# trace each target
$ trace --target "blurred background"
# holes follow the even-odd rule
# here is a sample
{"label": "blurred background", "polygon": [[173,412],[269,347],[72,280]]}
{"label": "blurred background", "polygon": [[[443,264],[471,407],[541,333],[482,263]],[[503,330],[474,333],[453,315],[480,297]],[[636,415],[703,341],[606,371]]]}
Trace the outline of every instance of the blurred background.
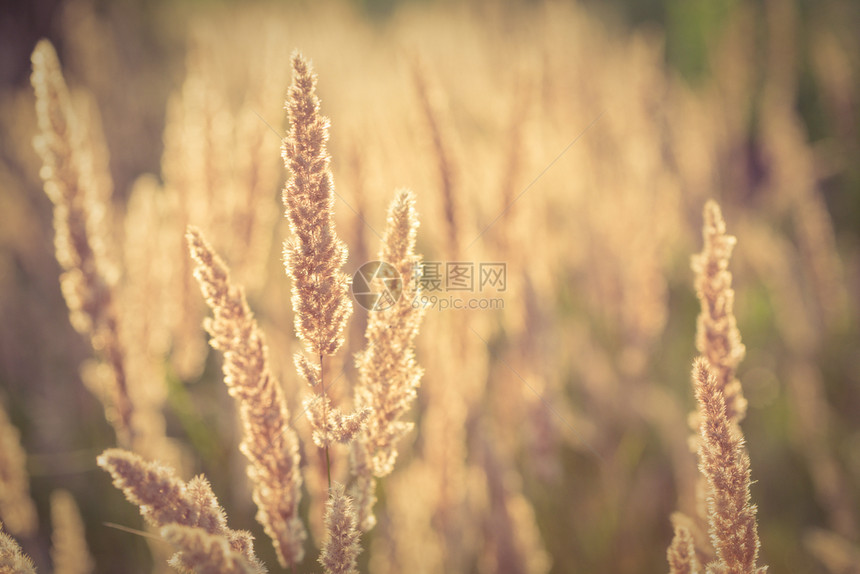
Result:
{"label": "blurred background", "polygon": [[[223,384],[219,356],[205,345],[204,308],[181,238],[187,222],[201,227],[247,289],[293,413],[300,414],[303,390],[290,358],[298,348],[279,245],[288,236],[279,196],[287,176],[280,157],[290,53],[298,48],[315,64],[323,113],[330,118],[338,232],[350,248],[347,273],[375,257],[388,203],[399,186],[415,190],[421,219],[418,247],[427,262],[505,262],[504,309],[429,311],[419,335],[418,362],[427,369],[395,472],[380,482],[377,527],[362,536],[361,572],[665,572],[673,511],[695,514],[696,457],[688,446],[688,414],[695,406],[689,378],[698,310],[689,257],[702,250],[702,206],[717,199],[737,244],[732,262],[737,322],[748,353],[737,371],[750,407],[742,426],[751,460],[763,563],[774,572],[857,573],[860,539],[860,3],[845,1],[450,2],[375,0],[351,2],[80,1],[2,0],[0,21],[0,403],[20,435],[38,521],[12,533],[42,572],[51,570],[49,496],[58,487],[70,491],[80,508],[96,572],[162,572],[163,547],[105,523],[143,529],[138,511],[114,489],[94,458],[117,441],[98,398],[98,364],[89,341],[70,325],[53,246],[52,207],[39,177],[30,55],[39,37],[52,40],[83,121],[104,140],[95,147],[111,194],[106,239],[115,274],[127,367],[151,441],[141,452],[177,466],[184,479],[204,472],[226,510],[231,527],[252,530],[260,558],[278,572],[271,543],[256,523],[238,440],[236,410]],[[313,533],[301,573],[315,571],[325,486],[306,420],[296,415],[305,468],[304,516]],[[334,392],[349,403],[367,312],[357,307],[337,367],[345,375]],[[335,475],[348,482],[348,452],[335,452]]]}

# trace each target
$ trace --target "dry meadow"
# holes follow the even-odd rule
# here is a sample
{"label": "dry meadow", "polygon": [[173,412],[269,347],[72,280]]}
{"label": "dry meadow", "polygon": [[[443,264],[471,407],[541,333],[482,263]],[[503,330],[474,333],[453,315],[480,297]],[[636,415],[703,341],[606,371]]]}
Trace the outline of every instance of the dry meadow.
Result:
{"label": "dry meadow", "polygon": [[849,2],[666,3],[659,22],[591,3],[527,2],[284,3],[35,1],[4,5],[0,109],[0,573],[272,572],[345,574],[860,573],[860,161],[860,10]]}

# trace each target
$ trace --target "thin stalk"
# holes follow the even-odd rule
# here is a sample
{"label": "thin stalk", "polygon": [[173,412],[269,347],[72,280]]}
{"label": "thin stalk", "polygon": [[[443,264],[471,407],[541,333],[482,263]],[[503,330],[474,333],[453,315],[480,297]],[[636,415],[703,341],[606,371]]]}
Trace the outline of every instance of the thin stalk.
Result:
{"label": "thin stalk", "polygon": [[[323,420],[327,422],[327,410],[326,391],[323,374],[323,354],[319,353],[320,367],[320,384],[322,389],[323,405]],[[325,453],[328,487],[330,491],[331,488],[331,480],[330,459],[328,441],[328,436],[326,436],[324,449]]]}

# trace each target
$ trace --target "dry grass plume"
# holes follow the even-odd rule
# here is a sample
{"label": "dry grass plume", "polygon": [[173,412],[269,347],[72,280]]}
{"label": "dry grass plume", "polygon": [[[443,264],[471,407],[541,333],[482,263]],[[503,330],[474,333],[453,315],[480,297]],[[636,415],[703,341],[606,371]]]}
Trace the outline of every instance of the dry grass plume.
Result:
{"label": "dry grass plume", "polygon": [[271,372],[266,343],[245,298],[243,289],[232,284],[227,267],[196,228],[189,226],[187,236],[190,253],[195,262],[194,275],[198,281],[205,300],[214,314],[205,324],[213,347],[223,353],[224,381],[238,405],[243,427],[243,438],[240,449],[249,460],[248,473],[253,485],[253,497],[258,509],[257,518],[274,542],[280,563],[285,567],[301,562],[304,555],[303,545],[307,535],[299,515],[302,482],[297,435],[291,427],[288,407],[280,385]]}

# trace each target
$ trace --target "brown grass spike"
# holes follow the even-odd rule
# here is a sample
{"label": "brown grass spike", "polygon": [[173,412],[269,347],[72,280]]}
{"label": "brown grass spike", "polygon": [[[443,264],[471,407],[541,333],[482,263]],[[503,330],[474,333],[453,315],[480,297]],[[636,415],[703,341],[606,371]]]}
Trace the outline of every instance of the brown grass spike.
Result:
{"label": "brown grass spike", "polygon": [[694,540],[691,534],[687,528],[681,525],[675,525],[673,540],[667,551],[667,558],[670,568],[670,574],[699,574],[700,571],[695,549]]}
{"label": "brown grass spike", "polygon": [[[266,572],[254,554],[252,538],[248,532],[231,530],[227,526],[226,517],[209,484],[202,475],[186,483],[177,478],[173,470],[154,462],[148,462],[133,453],[119,449],[108,449],[98,457],[97,464],[112,475],[114,486],[123,492],[130,502],[140,507],[141,515],[148,524],[159,528],[169,525],[175,525],[201,528],[208,534],[223,538],[235,552],[241,553],[259,572]],[[184,562],[181,554],[173,557],[172,562],[183,564],[187,571],[194,569]]]}
{"label": "brown grass spike", "polygon": [[708,571],[723,572],[727,574],[754,574],[763,570],[755,567],[760,544],[757,532],[756,507],[750,504],[750,462],[744,448],[744,439],[737,426],[732,424],[727,415],[726,402],[718,381],[706,359],[700,357],[695,362],[692,375],[699,407],[700,427],[699,469],[708,481],[708,515],[711,537],[718,559],[717,563],[708,566]]}
{"label": "brown grass spike", "polygon": [[423,371],[415,361],[414,343],[425,309],[413,306],[419,293],[418,272],[421,258],[414,253],[418,224],[414,193],[404,190],[398,192],[389,209],[387,227],[378,259],[395,267],[401,281],[402,289],[398,300],[389,308],[369,313],[366,331],[366,348],[355,357],[360,380],[355,390],[355,403],[358,408],[370,408],[372,412],[367,427],[353,451],[353,471],[357,478],[358,486],[356,492],[362,529],[369,530],[375,521],[372,514],[374,477],[384,477],[392,471],[397,457],[397,442],[415,425],[399,420],[413,404]]}
{"label": "brown grass spike", "polygon": [[696,345],[700,354],[705,357],[714,369],[720,389],[725,397],[728,420],[738,423],[743,419],[747,406],[740,383],[736,377],[736,368],[745,356],[745,348],[742,343],[733,311],[734,293],[732,286],[732,276],[727,267],[737,238],[726,234],[726,225],[719,206],[715,201],[708,201],[705,206],[703,230],[704,246],[703,251],[692,258],[692,267],[696,275],[695,287],[702,308],[697,321]]}
{"label": "brown grass spike", "polygon": [[326,574],[358,574],[356,559],[361,550],[359,542],[359,531],[357,527],[357,517],[350,497],[345,494],[343,485],[334,482],[327,502],[325,519],[327,538],[323,546],[319,562],[324,568]]}
{"label": "brown grass spike", "polygon": [[35,569],[29,557],[25,555],[14,539],[1,530],[4,524],[0,523],[0,571],[4,574],[35,574]]}
{"label": "brown grass spike", "polygon": [[302,481],[297,435],[289,425],[289,411],[280,385],[270,371],[267,345],[247,303],[243,289],[232,284],[227,267],[196,228],[189,226],[187,236],[190,253],[195,262],[194,276],[198,280],[204,297],[214,316],[205,323],[213,347],[224,354],[223,368],[225,384],[238,404],[243,427],[243,438],[240,448],[249,461],[248,473],[253,485],[253,497],[258,509],[257,518],[273,541],[282,567],[300,563],[304,554],[303,545],[307,535],[299,514]]}
{"label": "brown grass spike", "polygon": [[333,215],[334,187],[327,148],[329,119],[319,114],[319,100],[315,94],[316,77],[308,63],[298,52],[292,58],[294,76],[286,105],[292,128],[282,144],[282,155],[286,166],[292,174],[282,194],[293,237],[284,244],[285,271],[293,279],[292,296],[296,331],[309,353],[315,356],[334,354],[342,344],[344,327],[352,311],[352,305],[348,296],[349,278],[341,269],[347,259],[347,248],[335,233]]}
{"label": "brown grass spike", "polygon": [[39,134],[33,143],[43,162],[41,175],[46,193],[54,205],[55,250],[57,259],[64,271],[61,277],[61,286],[70,314],[71,323],[79,333],[88,335],[94,350],[104,358],[112,370],[113,380],[109,403],[105,405],[108,418],[116,430],[120,444],[132,444],[132,404],[128,393],[116,312],[113,302],[111,271],[103,250],[107,243],[104,230],[99,224],[103,222],[102,214],[108,207],[100,195],[103,187],[92,173],[93,164],[91,147],[84,137],[86,133],[75,114],[55,50],[48,40],[40,40],[32,55],[33,72],[31,80],[35,93]]}
{"label": "brown grass spike", "polygon": [[172,524],[161,528],[161,536],[174,545],[182,557],[182,562],[172,559],[171,564],[180,569],[190,566],[195,574],[256,574],[260,572],[259,568],[249,562],[245,556],[233,549],[224,537],[212,535],[200,528]]}

